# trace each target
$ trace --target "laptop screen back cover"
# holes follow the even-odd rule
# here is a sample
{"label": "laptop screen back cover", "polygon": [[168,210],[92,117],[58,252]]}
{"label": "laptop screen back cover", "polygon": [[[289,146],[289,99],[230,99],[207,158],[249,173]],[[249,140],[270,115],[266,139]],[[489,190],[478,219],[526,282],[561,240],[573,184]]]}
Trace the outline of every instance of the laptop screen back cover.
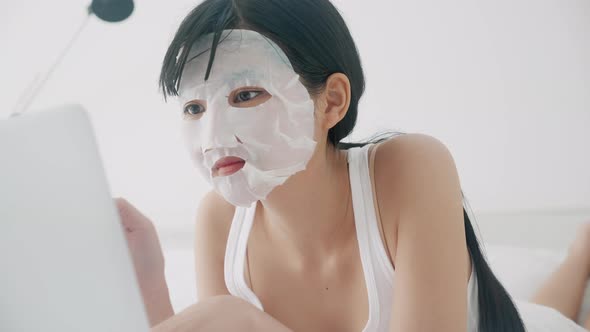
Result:
{"label": "laptop screen back cover", "polygon": [[149,326],[124,234],[115,205],[110,193],[88,115],[82,107],[73,105],[47,111],[22,115],[0,121],[0,331],[58,331],[63,332],[149,331]]}

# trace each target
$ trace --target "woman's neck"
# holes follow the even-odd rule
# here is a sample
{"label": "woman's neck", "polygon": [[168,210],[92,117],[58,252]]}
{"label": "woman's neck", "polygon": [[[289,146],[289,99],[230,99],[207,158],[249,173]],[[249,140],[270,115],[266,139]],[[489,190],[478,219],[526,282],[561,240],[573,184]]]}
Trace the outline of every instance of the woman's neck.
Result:
{"label": "woman's neck", "polygon": [[329,145],[322,149],[318,149],[308,164],[306,170],[295,174],[282,185],[274,189],[267,199],[261,202],[262,206],[258,211],[264,230],[267,234],[270,241],[280,245],[281,250],[287,250],[296,265],[314,265],[337,254],[354,233],[354,221],[346,151],[336,149]]}

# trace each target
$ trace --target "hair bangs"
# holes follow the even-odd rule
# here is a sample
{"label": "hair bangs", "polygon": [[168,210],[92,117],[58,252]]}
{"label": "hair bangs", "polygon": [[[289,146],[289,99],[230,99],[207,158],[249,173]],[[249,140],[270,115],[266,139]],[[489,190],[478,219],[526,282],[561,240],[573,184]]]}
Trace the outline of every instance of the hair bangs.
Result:
{"label": "hair bangs", "polygon": [[[159,86],[163,94],[165,99],[169,96],[177,96],[180,88],[180,84],[185,65],[193,59],[209,51],[210,53],[204,80],[208,79],[212,68],[218,44],[223,41],[222,36],[223,30],[228,30],[235,29],[240,27],[240,21],[237,9],[230,1],[216,1],[208,2],[206,1],[197,6],[182,22],[169,47],[165,55],[163,62],[159,80]],[[207,49],[189,59],[189,55],[192,47],[201,37],[213,33],[213,40],[211,46]]]}

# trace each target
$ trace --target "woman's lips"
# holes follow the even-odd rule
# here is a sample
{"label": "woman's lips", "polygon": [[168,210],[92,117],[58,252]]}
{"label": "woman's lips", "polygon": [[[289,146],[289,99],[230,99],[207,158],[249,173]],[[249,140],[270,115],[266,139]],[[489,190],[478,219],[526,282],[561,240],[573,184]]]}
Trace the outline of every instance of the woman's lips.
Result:
{"label": "woman's lips", "polygon": [[245,161],[242,159],[237,157],[232,156],[228,157],[225,157],[218,160],[214,165],[212,169],[212,177],[221,176],[227,176],[235,173],[245,166]]}

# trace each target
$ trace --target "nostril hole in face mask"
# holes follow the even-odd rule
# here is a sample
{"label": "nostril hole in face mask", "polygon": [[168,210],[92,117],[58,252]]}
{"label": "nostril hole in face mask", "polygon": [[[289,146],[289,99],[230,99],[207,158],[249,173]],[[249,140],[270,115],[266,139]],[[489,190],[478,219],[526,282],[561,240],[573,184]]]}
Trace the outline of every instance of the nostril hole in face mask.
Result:
{"label": "nostril hole in face mask", "polygon": [[244,143],[235,135],[234,136],[239,143],[242,144]]}

